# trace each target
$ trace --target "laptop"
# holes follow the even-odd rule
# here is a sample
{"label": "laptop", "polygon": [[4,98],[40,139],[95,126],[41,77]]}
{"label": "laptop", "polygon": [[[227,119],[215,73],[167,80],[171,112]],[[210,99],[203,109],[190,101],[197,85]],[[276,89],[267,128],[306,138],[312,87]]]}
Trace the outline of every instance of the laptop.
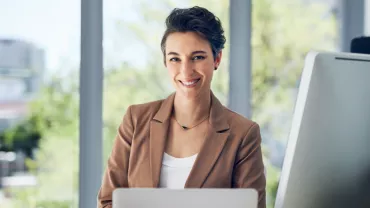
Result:
{"label": "laptop", "polygon": [[257,208],[258,200],[258,194],[256,190],[252,189],[184,189],[142,188],[118,188],[113,193],[112,204],[113,202],[113,208],[183,208],[203,208],[207,207],[218,208]]}

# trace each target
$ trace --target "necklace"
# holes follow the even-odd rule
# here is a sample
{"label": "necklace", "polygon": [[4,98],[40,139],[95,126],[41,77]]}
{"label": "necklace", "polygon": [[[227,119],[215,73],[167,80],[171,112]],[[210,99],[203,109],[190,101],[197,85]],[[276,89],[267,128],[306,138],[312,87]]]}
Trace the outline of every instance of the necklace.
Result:
{"label": "necklace", "polygon": [[177,123],[181,126],[183,130],[188,130],[194,128],[204,122],[209,116],[210,115],[207,116],[203,119],[197,124],[191,127],[188,127],[184,125],[181,125],[175,117],[174,118]]}

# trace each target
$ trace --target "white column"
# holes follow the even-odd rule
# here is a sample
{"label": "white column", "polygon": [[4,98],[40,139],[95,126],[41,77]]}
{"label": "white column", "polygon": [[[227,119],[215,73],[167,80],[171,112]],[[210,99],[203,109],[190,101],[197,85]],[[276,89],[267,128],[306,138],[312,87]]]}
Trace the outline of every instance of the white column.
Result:
{"label": "white column", "polygon": [[230,52],[229,87],[229,99],[228,104],[230,109],[243,115],[250,118],[251,116],[251,23],[252,25],[251,16],[251,0],[230,0]]}
{"label": "white column", "polygon": [[103,69],[102,58],[103,54],[102,45],[102,36],[103,32],[102,21],[103,15],[102,0],[81,0],[81,54],[80,77],[80,153],[79,168],[79,208],[96,207],[97,195],[101,182],[102,174],[102,100]]}
{"label": "white column", "polygon": [[365,17],[365,34],[366,36],[370,36],[370,0],[365,0],[365,15],[364,13]]}
{"label": "white column", "polygon": [[352,38],[359,37],[365,35],[365,0],[339,0],[339,7],[340,29],[340,47],[342,52],[350,52],[350,46]]}

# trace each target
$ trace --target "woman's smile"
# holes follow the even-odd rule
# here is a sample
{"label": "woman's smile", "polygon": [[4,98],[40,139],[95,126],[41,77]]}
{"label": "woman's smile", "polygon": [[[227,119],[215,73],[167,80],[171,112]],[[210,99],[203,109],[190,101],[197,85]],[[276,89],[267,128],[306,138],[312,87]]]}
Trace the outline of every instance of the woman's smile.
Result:
{"label": "woman's smile", "polygon": [[196,86],[197,86],[197,85],[201,79],[200,78],[198,79],[194,79],[185,81],[179,80],[179,81],[184,87],[188,88],[192,88]]}

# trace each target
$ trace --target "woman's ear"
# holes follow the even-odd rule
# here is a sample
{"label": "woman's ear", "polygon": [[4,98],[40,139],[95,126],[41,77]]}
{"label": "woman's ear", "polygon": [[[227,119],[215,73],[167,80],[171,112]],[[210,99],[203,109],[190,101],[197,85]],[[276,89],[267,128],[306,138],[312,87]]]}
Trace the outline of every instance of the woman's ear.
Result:
{"label": "woman's ear", "polygon": [[221,61],[222,55],[222,50],[220,50],[216,56],[215,61],[215,69],[216,71],[219,66]]}

